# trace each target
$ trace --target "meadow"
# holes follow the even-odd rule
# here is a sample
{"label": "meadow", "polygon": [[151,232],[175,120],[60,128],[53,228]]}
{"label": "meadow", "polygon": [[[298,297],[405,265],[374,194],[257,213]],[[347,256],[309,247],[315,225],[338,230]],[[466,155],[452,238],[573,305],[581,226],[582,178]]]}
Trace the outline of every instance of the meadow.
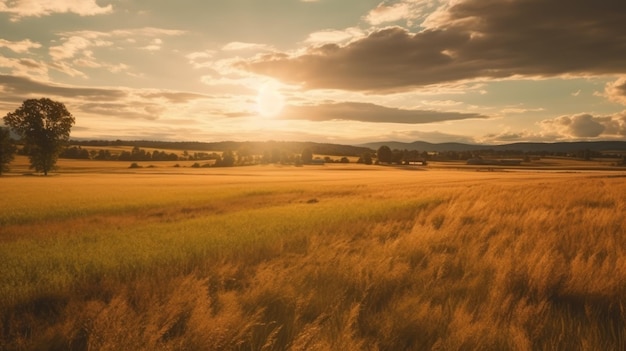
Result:
{"label": "meadow", "polygon": [[273,165],[212,169],[162,167],[132,170],[113,163],[63,163],[64,173],[47,177],[12,175],[0,177],[0,350],[626,350],[626,171],[509,171],[477,172],[473,169],[364,166],[354,164],[298,167]]}

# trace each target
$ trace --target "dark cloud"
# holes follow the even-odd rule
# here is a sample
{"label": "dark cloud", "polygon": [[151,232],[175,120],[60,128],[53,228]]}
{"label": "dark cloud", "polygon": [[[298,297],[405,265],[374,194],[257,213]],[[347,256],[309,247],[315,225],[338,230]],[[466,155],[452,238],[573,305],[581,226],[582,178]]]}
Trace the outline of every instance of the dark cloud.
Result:
{"label": "dark cloud", "polygon": [[316,121],[343,120],[347,120],[378,123],[391,123],[418,124],[467,119],[478,118],[488,118],[483,115],[472,113],[444,112],[425,110],[411,110],[386,107],[369,103],[347,102],[339,103],[327,103],[318,105],[304,106],[287,106],[283,111],[281,115],[283,119],[298,119]]}
{"label": "dark cloud", "polygon": [[592,116],[588,114],[583,114],[571,118],[571,123],[567,124],[573,136],[580,137],[598,137],[604,132],[605,128],[604,124],[597,120]]}
{"label": "dark cloud", "polygon": [[0,75],[0,87],[7,93],[15,95],[20,95],[29,96],[35,94],[46,96],[50,95],[63,97],[74,98],[103,99],[117,99],[125,97],[127,94],[121,90],[111,89],[72,87],[59,86],[47,83],[38,82],[24,77],[5,75]]}
{"label": "dark cloud", "polygon": [[143,97],[150,99],[164,99],[171,103],[186,103],[193,100],[202,99],[207,99],[212,97],[200,94],[184,92],[172,92],[164,91],[162,92],[155,92],[145,93],[139,94]]}
{"label": "dark cloud", "polygon": [[626,2],[613,0],[602,1],[538,0],[461,0],[427,21],[425,30],[414,34],[403,28],[395,27],[378,30],[365,37],[342,46],[331,44],[309,49],[306,53],[294,56],[278,53],[236,63],[237,67],[253,72],[274,77],[286,82],[301,84],[308,89],[327,88],[380,92],[404,90],[424,85],[480,78],[503,78],[515,76],[556,76],[566,74],[582,75],[593,74],[626,74]]}

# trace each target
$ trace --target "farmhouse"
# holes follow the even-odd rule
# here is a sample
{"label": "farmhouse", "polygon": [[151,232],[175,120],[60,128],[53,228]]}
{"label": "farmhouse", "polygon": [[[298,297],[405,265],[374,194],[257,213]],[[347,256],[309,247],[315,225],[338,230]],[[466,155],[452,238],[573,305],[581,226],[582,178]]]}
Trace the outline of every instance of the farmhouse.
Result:
{"label": "farmhouse", "polygon": [[425,166],[428,164],[426,160],[422,159],[404,159],[403,161],[405,166],[406,165]]}

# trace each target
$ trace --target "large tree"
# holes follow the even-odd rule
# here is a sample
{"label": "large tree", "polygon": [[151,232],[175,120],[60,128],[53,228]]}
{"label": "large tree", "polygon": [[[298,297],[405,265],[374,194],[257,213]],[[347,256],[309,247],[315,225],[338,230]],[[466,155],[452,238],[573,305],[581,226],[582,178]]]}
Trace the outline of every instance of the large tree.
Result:
{"label": "large tree", "polygon": [[391,149],[386,145],[381,145],[383,146],[380,146],[377,152],[377,157],[379,162],[382,163],[391,163],[393,159],[393,153]]}
{"label": "large tree", "polygon": [[312,163],[313,158],[313,154],[312,149],[307,147],[307,148],[304,149],[301,154],[301,160],[303,164],[308,164]]}
{"label": "large tree", "polygon": [[7,114],[4,118],[5,124],[21,136],[25,144],[25,148],[29,151],[29,155],[31,166],[38,172],[43,172],[45,176],[54,168],[59,154],[62,150],[69,140],[71,127],[75,124],[74,118],[63,103],[57,102],[47,98],[30,99],[23,102],[22,106],[13,112]]}
{"label": "large tree", "polygon": [[0,127],[0,176],[4,172],[9,171],[8,164],[13,160],[16,149],[11,139],[9,129]]}

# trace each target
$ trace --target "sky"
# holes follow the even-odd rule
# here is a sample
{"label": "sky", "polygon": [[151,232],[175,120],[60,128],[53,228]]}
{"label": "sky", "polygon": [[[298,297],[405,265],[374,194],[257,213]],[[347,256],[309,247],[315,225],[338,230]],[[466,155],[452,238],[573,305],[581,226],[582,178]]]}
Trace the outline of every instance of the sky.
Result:
{"label": "sky", "polygon": [[308,141],[353,144],[378,141],[416,141],[496,144],[523,142],[626,140],[626,0],[539,0],[259,0],[0,0],[0,117],[18,108],[24,100],[45,97],[64,103],[76,120],[71,136],[80,139],[196,141]]}

